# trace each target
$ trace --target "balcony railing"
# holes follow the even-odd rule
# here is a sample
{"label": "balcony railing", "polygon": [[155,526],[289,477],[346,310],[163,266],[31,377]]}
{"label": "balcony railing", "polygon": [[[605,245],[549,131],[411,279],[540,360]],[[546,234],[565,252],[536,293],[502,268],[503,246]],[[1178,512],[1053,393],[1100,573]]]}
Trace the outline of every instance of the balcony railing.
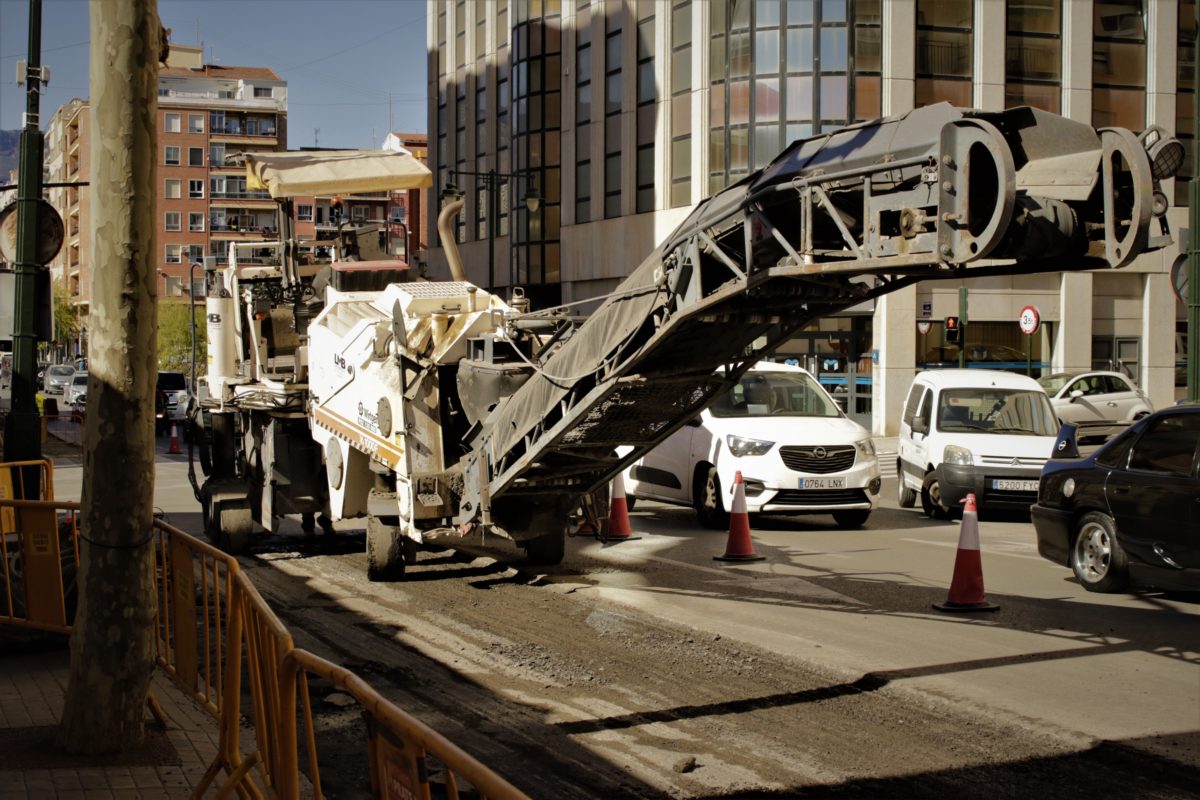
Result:
{"label": "balcony railing", "polygon": [[276,230],[273,226],[267,225],[232,223],[221,223],[214,221],[210,221],[209,231],[214,232],[230,232],[235,233],[258,234],[269,236],[275,235]]}
{"label": "balcony railing", "polygon": [[235,126],[226,124],[223,129],[212,129],[211,135],[228,135],[250,137],[254,137],[273,138],[277,136],[277,131],[273,129],[268,131],[260,130],[253,132],[248,132],[240,126]]}
{"label": "balcony railing", "polygon": [[211,199],[242,199],[265,200],[271,200],[269,192],[258,190],[252,191],[211,191]]}

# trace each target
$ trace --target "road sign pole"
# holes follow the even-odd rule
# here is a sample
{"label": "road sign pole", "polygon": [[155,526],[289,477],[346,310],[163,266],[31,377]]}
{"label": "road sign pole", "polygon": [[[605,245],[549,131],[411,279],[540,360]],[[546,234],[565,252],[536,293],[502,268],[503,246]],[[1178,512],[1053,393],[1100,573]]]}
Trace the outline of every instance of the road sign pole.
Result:
{"label": "road sign pole", "polygon": [[959,288],[959,350],[958,359],[960,368],[965,368],[966,364],[965,353],[966,353],[967,337],[966,332],[968,320],[968,289],[964,286]]}
{"label": "road sign pole", "polygon": [[[29,0],[28,61],[25,79],[27,94],[26,112],[19,142],[16,261],[14,268],[13,368],[10,412],[5,424],[4,457],[7,461],[37,460],[41,457],[40,425],[36,403],[36,284],[39,267],[36,263],[39,231],[39,209],[43,189],[42,180],[44,138],[40,130],[39,104],[41,77],[40,50],[41,24],[41,0]],[[39,499],[38,481],[25,481],[25,499]]]}
{"label": "road sign pole", "polygon": [[[1193,171],[1189,187],[1189,223],[1187,325],[1187,397],[1191,402],[1200,401],[1200,156],[1200,102],[1193,102],[1193,125],[1194,137],[1191,143]],[[1196,4],[1196,30],[1193,53],[1193,91],[1200,95],[1200,4]]]}

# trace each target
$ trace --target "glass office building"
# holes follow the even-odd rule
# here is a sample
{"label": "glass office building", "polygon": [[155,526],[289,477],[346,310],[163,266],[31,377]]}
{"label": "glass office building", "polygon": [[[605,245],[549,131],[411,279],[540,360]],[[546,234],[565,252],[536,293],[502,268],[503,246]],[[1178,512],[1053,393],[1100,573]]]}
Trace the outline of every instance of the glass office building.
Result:
{"label": "glass office building", "polygon": [[[435,168],[434,204],[448,182],[466,195],[455,236],[471,279],[503,294],[520,284],[536,306],[585,300],[609,292],[705,197],[766,164],[792,140],[940,101],[992,110],[1028,104],[1098,126],[1162,127],[1192,145],[1194,0],[550,0],[429,0],[430,165]],[[969,280],[965,356],[975,367],[1024,369],[1027,356],[1037,372],[1109,367],[1128,372],[1160,406],[1175,399],[1182,311],[1171,286],[1170,269],[1181,251],[1179,243],[1120,270]],[[927,282],[815,324],[779,352],[811,368],[850,413],[882,434],[894,432],[905,392],[916,370],[957,363],[958,348],[944,343],[942,319],[959,313],[959,282]],[[1163,187],[1177,205],[1168,216],[1174,232],[1186,223],[1186,180]],[[1037,306],[1044,324],[1032,338],[1020,333],[1016,318],[1025,304]],[[431,219],[431,274],[448,275]],[[533,190],[539,199],[532,211],[523,199]]]}

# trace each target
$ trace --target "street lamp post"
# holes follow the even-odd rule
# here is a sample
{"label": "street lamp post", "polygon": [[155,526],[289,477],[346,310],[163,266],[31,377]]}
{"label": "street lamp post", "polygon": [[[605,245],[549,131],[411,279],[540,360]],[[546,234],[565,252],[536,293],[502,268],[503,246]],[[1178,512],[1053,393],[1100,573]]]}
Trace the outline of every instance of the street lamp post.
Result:
{"label": "street lamp post", "polygon": [[[499,211],[498,201],[500,188],[506,185],[510,179],[515,180],[522,176],[509,173],[501,173],[492,168],[486,172],[451,170],[447,171],[451,179],[446,185],[443,191],[443,200],[460,196],[461,192],[453,182],[455,176],[468,176],[478,178],[487,192],[488,202],[487,218],[488,222],[488,264],[487,289],[490,294],[494,289],[494,256],[497,220]],[[541,198],[533,184],[532,175],[526,175],[528,187],[524,196],[525,204],[530,213],[536,212],[540,205]]]}

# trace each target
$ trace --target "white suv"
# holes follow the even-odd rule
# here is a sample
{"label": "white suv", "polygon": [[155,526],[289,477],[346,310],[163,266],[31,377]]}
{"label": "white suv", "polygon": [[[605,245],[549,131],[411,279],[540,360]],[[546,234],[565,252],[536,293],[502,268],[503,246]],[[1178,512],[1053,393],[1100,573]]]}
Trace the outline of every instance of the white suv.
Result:
{"label": "white suv", "polygon": [[742,472],[748,511],[791,514],[831,513],[841,528],[861,527],[879,501],[881,478],[875,451],[867,430],[846,417],[826,391],[803,369],[790,365],[761,362],[742,376],[737,385],[694,419],[629,467],[625,475],[627,495],[693,506],[703,526],[714,528],[726,527],[735,473]]}

